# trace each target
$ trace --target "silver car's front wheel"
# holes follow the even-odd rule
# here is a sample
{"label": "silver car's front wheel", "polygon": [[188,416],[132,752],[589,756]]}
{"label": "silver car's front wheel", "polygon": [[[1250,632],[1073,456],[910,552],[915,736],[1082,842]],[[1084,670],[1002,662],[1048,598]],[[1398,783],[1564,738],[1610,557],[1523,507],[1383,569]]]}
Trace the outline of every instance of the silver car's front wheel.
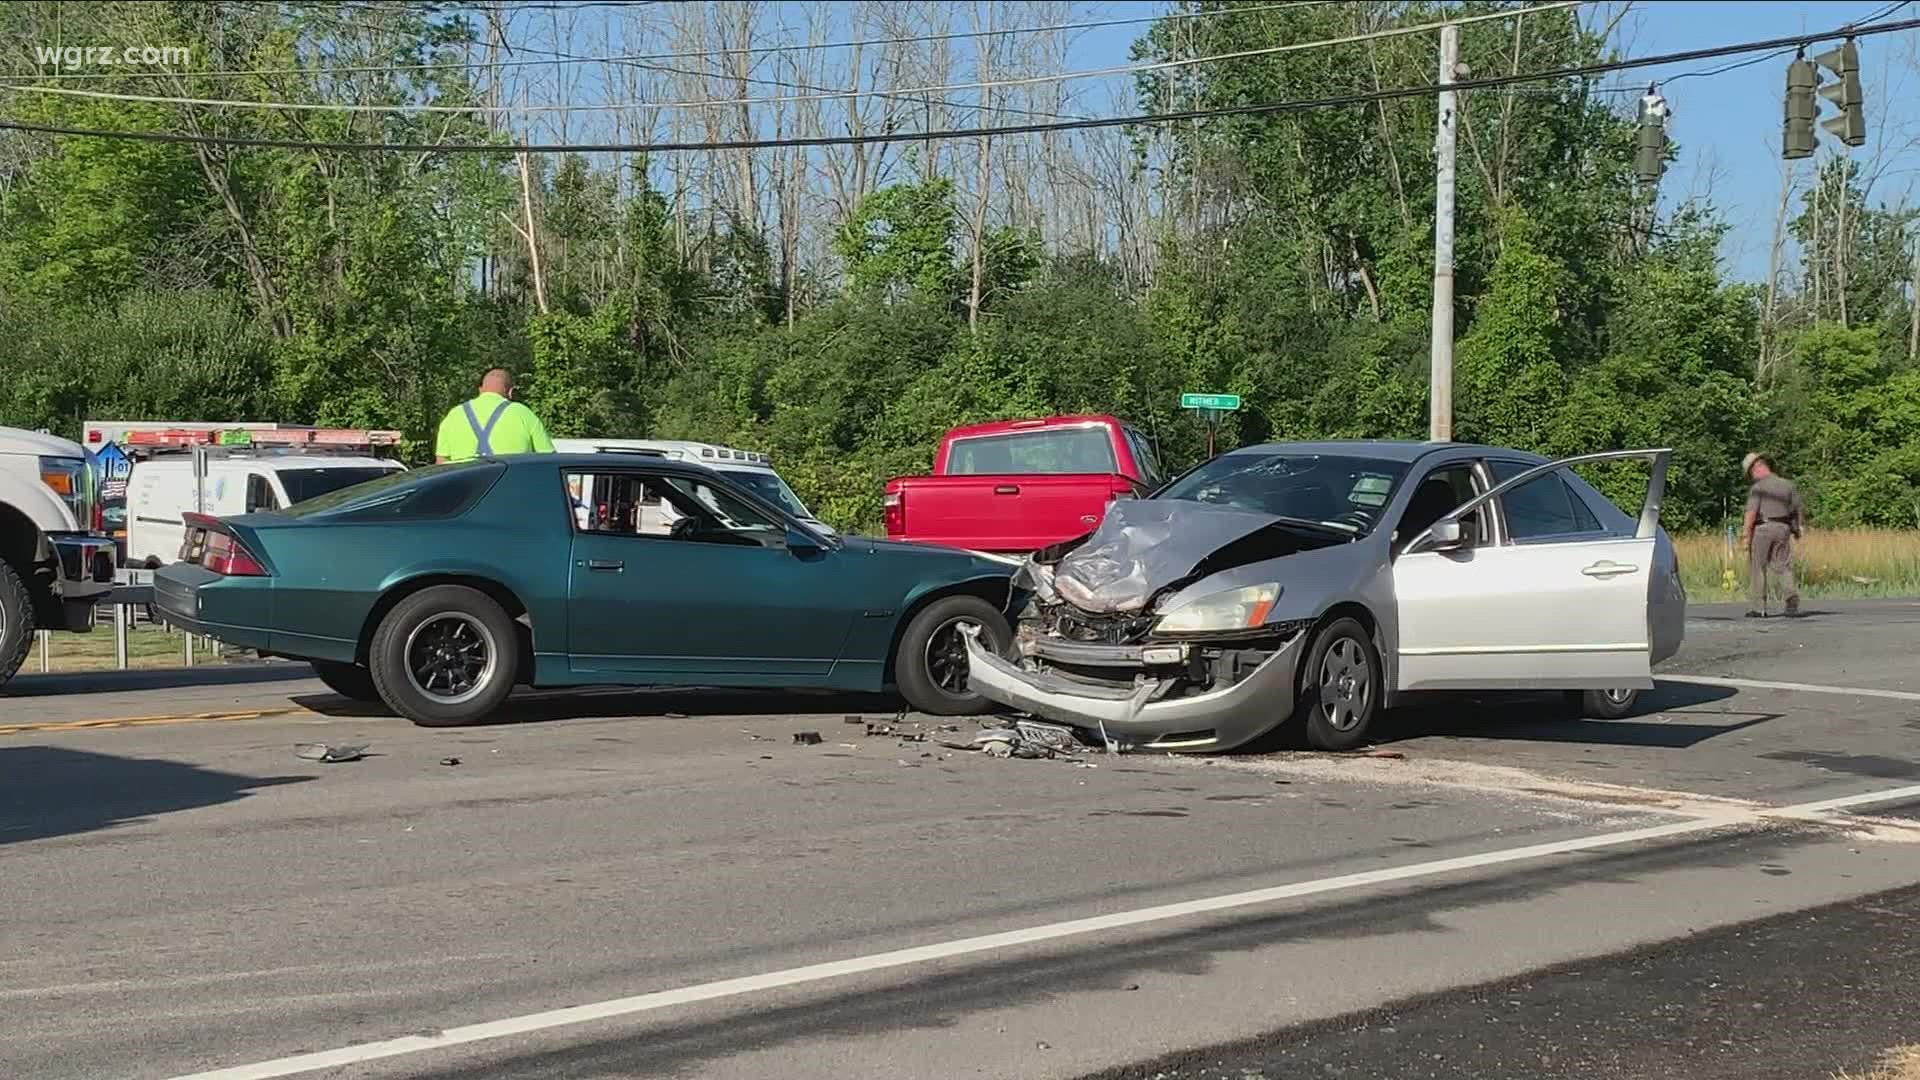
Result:
{"label": "silver car's front wheel", "polygon": [[1568,691],[1567,696],[1569,704],[1582,718],[1609,720],[1622,719],[1636,714],[1640,691],[1632,689],[1610,689],[1606,690]]}
{"label": "silver car's front wheel", "polygon": [[1343,752],[1366,742],[1383,696],[1383,667],[1369,631],[1354,618],[1339,618],[1324,627],[1315,638],[1301,673],[1298,712],[1303,722],[1308,743],[1315,749]]}

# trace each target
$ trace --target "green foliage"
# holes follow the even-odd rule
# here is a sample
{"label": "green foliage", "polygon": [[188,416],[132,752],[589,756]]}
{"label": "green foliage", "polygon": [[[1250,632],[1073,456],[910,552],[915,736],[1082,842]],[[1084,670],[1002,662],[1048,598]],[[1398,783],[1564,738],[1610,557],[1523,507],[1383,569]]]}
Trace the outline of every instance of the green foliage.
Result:
{"label": "green foliage", "polygon": [[957,222],[952,182],[943,178],[883,188],[866,197],[835,235],[834,250],[845,263],[850,286],[857,292],[869,292],[893,301],[912,295],[924,300],[950,298],[956,294],[959,277],[954,262],[954,235]]}
{"label": "green foliage", "polygon": [[631,301],[609,302],[586,316],[561,311],[532,317],[527,328],[532,357],[523,398],[555,437],[575,437],[644,431],[648,425],[647,403],[638,392],[646,383],[638,356],[628,347],[627,334],[633,318]]}

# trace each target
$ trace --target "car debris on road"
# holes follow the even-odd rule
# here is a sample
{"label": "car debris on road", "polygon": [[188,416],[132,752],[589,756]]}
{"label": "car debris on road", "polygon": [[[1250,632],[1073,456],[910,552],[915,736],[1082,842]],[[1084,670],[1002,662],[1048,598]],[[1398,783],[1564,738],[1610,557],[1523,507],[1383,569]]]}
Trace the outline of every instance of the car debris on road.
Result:
{"label": "car debris on road", "polygon": [[295,754],[303,759],[329,763],[336,763],[360,760],[365,757],[368,744],[335,746],[323,743],[304,743],[295,745]]}

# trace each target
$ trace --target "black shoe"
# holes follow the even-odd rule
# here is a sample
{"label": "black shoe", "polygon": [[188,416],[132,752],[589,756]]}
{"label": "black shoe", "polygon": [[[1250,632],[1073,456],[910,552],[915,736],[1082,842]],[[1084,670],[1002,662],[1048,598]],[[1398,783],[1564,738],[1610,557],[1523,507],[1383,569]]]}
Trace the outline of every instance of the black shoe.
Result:
{"label": "black shoe", "polygon": [[1758,619],[1766,617],[1760,610],[1749,610],[1745,612],[1744,617],[1750,619]]}
{"label": "black shoe", "polygon": [[1797,617],[1800,613],[1800,608],[1799,599],[1797,596],[1788,599],[1785,604],[1785,615],[1788,617]]}

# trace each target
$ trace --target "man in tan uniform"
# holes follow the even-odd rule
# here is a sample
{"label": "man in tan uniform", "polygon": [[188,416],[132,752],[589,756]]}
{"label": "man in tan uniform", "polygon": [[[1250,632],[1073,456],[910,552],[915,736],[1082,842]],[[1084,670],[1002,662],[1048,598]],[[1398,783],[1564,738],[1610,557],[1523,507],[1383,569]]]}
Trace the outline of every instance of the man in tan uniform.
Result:
{"label": "man in tan uniform", "polygon": [[1750,554],[1748,618],[1762,618],[1766,612],[1769,573],[1781,576],[1786,615],[1798,615],[1799,598],[1792,570],[1792,542],[1802,536],[1804,511],[1801,499],[1794,484],[1773,472],[1768,461],[1758,453],[1748,453],[1743,461],[1743,472],[1751,482],[1744,520],[1744,542]]}

